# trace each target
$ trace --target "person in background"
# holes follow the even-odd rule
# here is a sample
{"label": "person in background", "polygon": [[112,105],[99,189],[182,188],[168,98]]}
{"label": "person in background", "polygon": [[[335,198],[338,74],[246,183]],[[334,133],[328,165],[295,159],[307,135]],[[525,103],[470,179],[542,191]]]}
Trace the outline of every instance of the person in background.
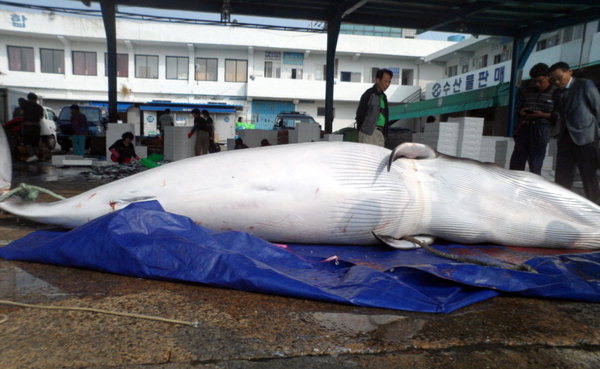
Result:
{"label": "person in background", "polygon": [[172,114],[171,116],[171,111],[168,107],[164,112],[159,118],[158,120],[159,126],[158,128],[161,134],[161,136],[164,136],[164,127],[169,126],[174,126],[174,120]]}
{"label": "person in background", "polygon": [[393,76],[393,72],[387,69],[379,69],[376,74],[376,81],[374,85],[365,91],[361,97],[356,113],[356,117],[357,127],[359,131],[358,136],[358,142],[377,145],[383,147],[385,144],[385,138],[389,125],[389,110],[387,98],[385,92],[391,83]]}
{"label": "person in background", "polygon": [[249,123],[243,122],[242,117],[238,117],[238,120],[236,124],[236,130],[251,129],[256,129],[255,125],[251,123]]}
{"label": "person in background", "polygon": [[242,138],[239,138],[239,136],[235,141],[234,151],[235,150],[239,149],[243,149],[250,148],[243,142]]}
{"label": "person in background", "polygon": [[86,138],[88,131],[88,123],[87,118],[84,114],[80,112],[80,108],[76,103],[70,106],[71,112],[71,123],[73,131],[72,141],[73,145],[73,153],[76,155],[83,156],[85,153],[85,146]]}
{"label": "person in background", "polygon": [[[209,153],[209,141],[211,140],[211,136],[212,120],[208,114],[208,111],[204,110],[203,111],[202,117],[199,109],[195,108],[191,111],[194,118],[194,125],[192,129],[188,134],[188,138],[191,138],[196,133],[195,152],[196,156],[207,154]],[[208,116],[209,119],[206,119],[205,116]]]}
{"label": "person in background", "polygon": [[509,169],[514,170],[525,170],[525,164],[528,163],[530,172],[541,175],[542,166],[546,153],[547,146],[552,136],[552,127],[555,121],[552,117],[554,109],[553,94],[557,87],[552,84],[548,75],[549,69],[547,65],[543,63],[538,63],[530,69],[529,74],[535,87],[524,93],[520,99],[517,108],[520,122],[515,134],[515,146],[510,161]]}
{"label": "person in background", "polygon": [[26,101],[24,98],[18,98],[18,106],[14,110],[12,115],[12,119],[5,123],[4,122],[4,126],[13,159],[18,157],[18,147],[20,143],[20,139],[22,135],[22,129],[24,118],[24,105]]}
{"label": "person in background", "polygon": [[263,146],[271,146],[271,143],[266,139],[262,139],[260,143],[261,148]]}
{"label": "person in background", "polygon": [[426,123],[435,123],[436,119],[434,116],[428,116],[426,120]]}
{"label": "person in background", "polygon": [[126,132],[122,134],[122,138],[116,141],[108,148],[111,153],[111,160],[120,164],[126,163],[130,163],[132,158],[139,161],[140,157],[135,153],[135,148],[133,143],[134,135],[130,132]]}
{"label": "person in background", "polygon": [[27,95],[27,99],[23,106],[23,116],[24,118],[22,131],[23,141],[26,147],[28,155],[27,162],[37,161],[38,159],[37,153],[40,141],[40,122],[43,117],[44,113],[42,106],[37,103],[38,98],[36,94],[31,92]]}
{"label": "person in background", "polygon": [[585,197],[600,205],[600,187],[598,181],[597,172],[600,162],[598,147],[598,129],[600,121],[600,92],[591,80],[573,77],[573,72],[568,64],[564,62],[559,62],[552,65],[549,70],[549,76],[559,88],[553,95],[556,113],[560,119],[560,127],[557,144],[555,183],[571,189],[573,184],[575,165],[578,169],[584,186]]}

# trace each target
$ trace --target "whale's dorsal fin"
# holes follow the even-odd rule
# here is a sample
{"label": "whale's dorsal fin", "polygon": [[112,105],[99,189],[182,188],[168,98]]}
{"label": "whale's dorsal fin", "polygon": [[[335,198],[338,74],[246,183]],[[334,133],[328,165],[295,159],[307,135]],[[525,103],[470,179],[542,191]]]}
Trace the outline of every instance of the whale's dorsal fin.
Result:
{"label": "whale's dorsal fin", "polygon": [[388,161],[387,170],[390,171],[392,163],[397,159],[403,157],[411,159],[432,159],[438,157],[438,153],[429,146],[419,143],[403,143],[394,148],[391,154]]}
{"label": "whale's dorsal fin", "polygon": [[[396,249],[409,250],[414,249],[422,247],[415,242],[410,241],[405,239],[397,239],[387,235],[379,234],[375,231],[371,232],[378,240],[387,245]],[[416,239],[420,242],[424,243],[427,245],[432,245],[435,237],[427,236],[414,236],[410,238]]]}

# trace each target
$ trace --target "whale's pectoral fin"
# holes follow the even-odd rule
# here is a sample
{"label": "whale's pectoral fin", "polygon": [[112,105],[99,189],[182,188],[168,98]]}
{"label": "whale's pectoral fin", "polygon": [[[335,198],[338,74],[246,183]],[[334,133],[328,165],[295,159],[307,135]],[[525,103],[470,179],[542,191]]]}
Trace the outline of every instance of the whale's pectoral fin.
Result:
{"label": "whale's pectoral fin", "polygon": [[[404,239],[397,239],[390,236],[379,234],[373,230],[372,234],[379,240],[383,243],[391,247],[398,249],[407,250],[419,248],[422,246],[414,242]],[[434,240],[434,237],[428,236],[413,236],[413,238],[419,241],[428,245],[432,244]]]}
{"label": "whale's pectoral fin", "polygon": [[394,148],[389,158],[387,168],[389,172],[392,164],[398,158],[421,159],[432,159],[438,157],[438,153],[433,149],[429,146],[419,143],[403,143]]}

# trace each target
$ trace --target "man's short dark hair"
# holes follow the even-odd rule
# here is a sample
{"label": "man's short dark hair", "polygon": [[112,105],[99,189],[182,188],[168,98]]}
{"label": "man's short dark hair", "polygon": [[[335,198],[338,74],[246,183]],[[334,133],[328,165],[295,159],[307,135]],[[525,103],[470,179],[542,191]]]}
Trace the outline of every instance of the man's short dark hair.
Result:
{"label": "man's short dark hair", "polygon": [[171,112],[172,111],[168,108],[166,108],[165,110],[165,114],[166,112],[167,114]]}
{"label": "man's short dark hair", "polygon": [[550,73],[558,69],[560,69],[564,72],[566,72],[570,70],[571,69],[569,65],[565,62],[561,62],[563,61],[553,64],[549,69],[549,72],[547,73]]}
{"label": "man's short dark hair", "polygon": [[531,78],[536,78],[542,76],[547,76],[549,73],[549,68],[547,64],[543,63],[540,63],[536,64],[530,69],[529,74]]}
{"label": "man's short dark hair", "polygon": [[191,112],[193,113],[191,114],[200,114],[200,110],[198,108],[194,108]]}
{"label": "man's short dark hair", "polygon": [[122,134],[122,139],[128,138],[132,140],[134,139],[134,137],[132,133],[130,132],[126,132]]}
{"label": "man's short dark hair", "polygon": [[76,104],[72,104],[70,107],[70,109],[77,111],[81,110],[80,109],[78,105]]}
{"label": "man's short dark hair", "polygon": [[384,69],[379,69],[376,74],[376,79],[380,79],[384,77],[383,76],[384,74],[388,74],[391,77],[393,77],[393,73],[391,70],[383,68]]}
{"label": "man's short dark hair", "polygon": [[30,101],[37,101],[38,99],[38,98],[36,94],[32,92],[30,92],[29,94],[28,92],[27,99]]}

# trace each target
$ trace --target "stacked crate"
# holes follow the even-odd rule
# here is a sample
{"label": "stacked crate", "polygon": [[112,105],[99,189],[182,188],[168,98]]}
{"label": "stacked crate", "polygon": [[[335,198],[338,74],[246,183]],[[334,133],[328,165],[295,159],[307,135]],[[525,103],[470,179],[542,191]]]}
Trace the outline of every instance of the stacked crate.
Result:
{"label": "stacked crate", "polygon": [[194,148],[196,140],[196,136],[195,135],[188,139],[188,134],[192,127],[166,126],[168,127],[164,127],[164,156],[166,161],[174,161],[183,159],[194,156],[195,152]]}
{"label": "stacked crate", "polygon": [[454,122],[459,124],[459,133],[457,145],[457,156],[463,158],[467,158],[479,160],[482,138],[484,122],[484,118],[474,117],[460,117],[456,118],[449,118],[447,122]]}
{"label": "stacked crate", "polygon": [[433,123],[426,124],[424,133],[423,134],[423,143],[446,155],[457,156],[457,145],[460,133],[459,123],[453,122],[439,122]]}
{"label": "stacked crate", "polygon": [[295,129],[289,131],[289,143],[293,143],[312,142],[320,141],[320,127],[318,124],[308,123],[297,123]]}

